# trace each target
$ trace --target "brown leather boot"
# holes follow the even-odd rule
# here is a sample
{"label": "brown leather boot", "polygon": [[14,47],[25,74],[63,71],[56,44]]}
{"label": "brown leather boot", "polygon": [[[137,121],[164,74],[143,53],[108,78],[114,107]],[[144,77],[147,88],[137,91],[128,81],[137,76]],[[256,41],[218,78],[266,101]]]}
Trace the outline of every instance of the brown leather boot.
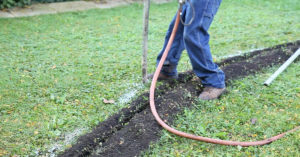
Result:
{"label": "brown leather boot", "polygon": [[209,87],[205,87],[203,91],[199,96],[200,99],[203,100],[213,100],[218,98],[225,92],[226,88],[221,88]]}

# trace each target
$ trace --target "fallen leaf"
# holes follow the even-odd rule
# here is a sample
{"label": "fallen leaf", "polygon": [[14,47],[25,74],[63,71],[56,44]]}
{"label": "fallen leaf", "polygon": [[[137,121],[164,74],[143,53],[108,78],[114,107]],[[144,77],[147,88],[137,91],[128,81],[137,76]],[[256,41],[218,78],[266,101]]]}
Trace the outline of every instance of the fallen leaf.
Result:
{"label": "fallen leaf", "polygon": [[103,102],[106,104],[114,104],[115,102],[115,101],[111,99],[112,100],[103,99]]}
{"label": "fallen leaf", "polygon": [[251,123],[252,125],[256,124],[257,120],[258,119],[254,118],[252,120],[251,118]]}
{"label": "fallen leaf", "polygon": [[68,148],[71,148],[73,146],[70,144],[65,146]]}
{"label": "fallen leaf", "polygon": [[53,69],[57,68],[56,67],[56,65],[54,65],[50,68]]}

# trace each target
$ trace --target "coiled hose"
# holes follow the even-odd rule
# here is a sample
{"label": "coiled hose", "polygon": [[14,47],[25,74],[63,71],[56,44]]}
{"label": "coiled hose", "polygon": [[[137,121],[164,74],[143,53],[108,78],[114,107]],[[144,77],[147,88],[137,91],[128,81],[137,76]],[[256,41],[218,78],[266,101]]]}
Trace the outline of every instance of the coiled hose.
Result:
{"label": "coiled hose", "polygon": [[167,46],[159,63],[153,77],[150,89],[150,105],[151,111],[157,122],[165,129],[174,134],[191,139],[205,142],[210,143],[225,145],[237,146],[241,146],[245,147],[250,146],[263,145],[268,144],[285,136],[286,134],[297,131],[300,127],[300,126],[297,126],[297,127],[293,129],[278,135],[261,141],[247,142],[231,141],[215,139],[204,137],[186,133],[181,131],[179,131],[169,126],[161,119],[156,110],[154,97],[155,89],[158,77],[161,70],[164,62],[167,56],[175,37],[178,27],[180,21],[180,17],[181,9],[179,9],[174,27]]}

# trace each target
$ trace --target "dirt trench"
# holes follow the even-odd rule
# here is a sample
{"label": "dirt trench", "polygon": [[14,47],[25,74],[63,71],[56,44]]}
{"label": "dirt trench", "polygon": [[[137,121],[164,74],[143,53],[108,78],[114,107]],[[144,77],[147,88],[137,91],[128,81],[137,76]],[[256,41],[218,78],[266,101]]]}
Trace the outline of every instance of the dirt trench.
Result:
{"label": "dirt trench", "polygon": [[[144,93],[131,103],[128,108],[123,108],[117,113],[113,115],[103,122],[99,123],[91,132],[81,136],[73,146],[59,155],[61,157],[75,156],[79,157],[83,156],[120,157],[118,156],[127,157],[139,156],[141,152],[149,148],[150,144],[155,142],[160,139],[162,129],[155,120],[150,110],[148,97],[149,93]],[[279,45],[269,48],[252,52],[245,55],[229,58],[219,63],[218,63],[226,75],[226,82],[227,86],[230,86],[232,80],[240,78],[257,73],[268,67],[285,62],[300,46],[300,40],[295,42]],[[201,90],[200,82],[191,71],[179,74],[179,80],[166,82],[157,89],[156,96],[156,103],[158,112],[164,121],[171,125],[174,119],[185,107],[191,107]]]}

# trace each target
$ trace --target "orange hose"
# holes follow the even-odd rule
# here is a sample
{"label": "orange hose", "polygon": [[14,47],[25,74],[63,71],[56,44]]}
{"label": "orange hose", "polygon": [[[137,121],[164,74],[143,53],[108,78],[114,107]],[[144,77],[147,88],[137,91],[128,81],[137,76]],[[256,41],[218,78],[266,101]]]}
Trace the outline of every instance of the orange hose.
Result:
{"label": "orange hose", "polygon": [[181,10],[179,10],[177,14],[177,16],[175,24],[167,46],[160,61],[154,74],[150,89],[150,107],[153,115],[158,123],[164,128],[170,132],[177,135],[195,140],[211,143],[224,145],[241,146],[245,147],[250,146],[263,145],[268,144],[283,137],[288,133],[294,132],[298,130],[300,126],[297,126],[297,127],[293,129],[278,135],[261,141],[247,142],[230,141],[224,140],[215,139],[199,136],[179,131],[167,125],[159,116],[156,109],[154,97],[155,89],[158,77],[162,68],[164,62],[166,58],[174,40],[178,27],[180,20],[180,14]]}

